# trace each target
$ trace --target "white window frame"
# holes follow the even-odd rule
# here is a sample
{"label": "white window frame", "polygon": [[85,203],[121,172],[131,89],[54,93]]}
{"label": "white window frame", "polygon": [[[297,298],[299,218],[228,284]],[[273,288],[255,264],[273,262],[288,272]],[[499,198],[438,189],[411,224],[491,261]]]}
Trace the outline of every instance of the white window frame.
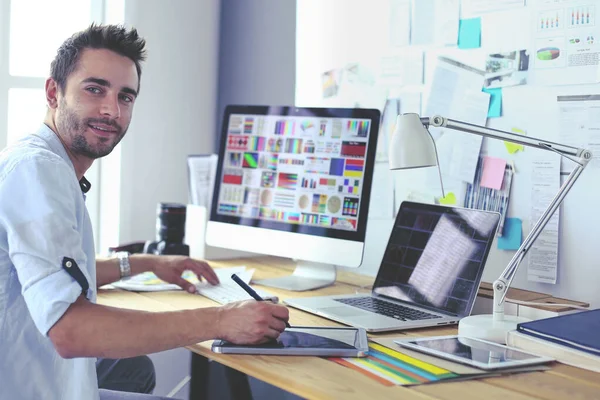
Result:
{"label": "white window frame", "polygon": [[[0,150],[6,146],[8,137],[8,95],[9,89],[37,89],[44,88],[46,78],[34,77],[13,76],[9,75],[10,19],[11,1],[19,0],[0,0]],[[99,249],[100,241],[100,224],[102,220],[100,216],[101,180],[101,166],[100,162],[95,162],[85,175],[87,179],[91,182],[93,187],[86,199],[86,204],[93,226],[96,249]],[[90,0],[91,6],[90,22],[95,21],[101,23],[105,21],[105,12],[108,0]]]}

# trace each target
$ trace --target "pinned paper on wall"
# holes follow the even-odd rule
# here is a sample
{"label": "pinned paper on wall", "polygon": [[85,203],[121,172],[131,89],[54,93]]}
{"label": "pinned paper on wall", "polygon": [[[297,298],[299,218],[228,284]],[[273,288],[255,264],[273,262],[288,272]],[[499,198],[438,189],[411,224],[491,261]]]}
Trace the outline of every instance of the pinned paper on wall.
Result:
{"label": "pinned paper on wall", "polygon": [[457,41],[459,24],[460,4],[460,0],[420,0],[411,2],[411,31],[410,36],[412,45],[436,45],[440,46],[449,45],[456,45]]}
{"label": "pinned paper on wall", "polygon": [[[489,106],[490,95],[481,91],[483,80],[483,72],[460,62],[443,57],[439,57],[434,71],[433,80],[429,88],[424,115],[442,115],[452,119],[478,125],[485,125]],[[440,167],[445,180],[447,176],[472,183],[479,158],[482,141],[481,136],[454,131],[446,135],[443,135],[445,128],[431,128],[430,132],[436,141]]]}
{"label": "pinned paper on wall", "polygon": [[497,243],[498,249],[505,250],[518,250],[522,242],[522,220],[518,218],[506,218],[504,224],[503,232],[502,236],[498,237]]}
{"label": "pinned paper on wall", "polygon": [[485,156],[483,162],[483,170],[481,179],[480,186],[489,188],[497,190],[501,189],[505,171],[506,165],[506,160],[500,158]]}
{"label": "pinned paper on wall", "polygon": [[[529,281],[556,284],[557,280],[558,260],[558,252],[560,213],[556,211],[547,223],[537,239],[531,246],[529,251],[527,275]],[[544,155],[540,154],[532,161],[531,170],[531,204],[530,221],[538,221],[543,216],[548,206],[560,188],[560,169],[561,157],[557,154],[550,153]]]}
{"label": "pinned paper on wall", "polygon": [[481,18],[473,18],[469,19],[462,19],[459,21],[458,44],[458,49],[472,49],[481,47]]}
{"label": "pinned paper on wall", "polygon": [[488,111],[488,118],[501,117],[502,115],[502,88],[495,88],[491,89],[487,88],[483,88],[483,92],[489,93],[491,96]]}
{"label": "pinned paper on wall", "polygon": [[414,190],[410,192],[409,192],[406,199],[408,201],[430,204],[435,204],[435,199],[433,195],[419,191]]}
{"label": "pinned paper on wall", "polygon": [[484,88],[496,88],[523,85],[527,84],[529,69],[529,53],[527,49],[502,52],[498,52],[488,55],[486,59],[486,71],[484,83]]}
{"label": "pinned paper on wall", "polygon": [[513,9],[525,6],[525,0],[461,0],[461,15],[465,17],[470,16],[482,15],[487,13]]}
{"label": "pinned paper on wall", "polygon": [[410,0],[391,0],[390,3],[390,35],[389,33],[390,46],[399,47],[410,45],[410,24],[411,20],[410,7]]}
{"label": "pinned paper on wall", "polygon": [[405,48],[388,52],[381,57],[379,75],[377,78],[377,84],[397,87],[407,85],[420,85],[423,83],[424,61],[424,52],[420,50],[413,50],[409,51]]}
{"label": "pinned paper on wall", "polygon": [[341,69],[335,69],[333,70],[327,71],[322,74],[322,96],[324,99],[336,96],[338,91],[341,77]]}

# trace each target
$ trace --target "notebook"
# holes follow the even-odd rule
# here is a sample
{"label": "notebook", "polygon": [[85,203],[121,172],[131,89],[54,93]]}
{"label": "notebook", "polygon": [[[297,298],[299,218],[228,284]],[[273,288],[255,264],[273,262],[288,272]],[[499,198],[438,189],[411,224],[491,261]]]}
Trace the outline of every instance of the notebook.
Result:
{"label": "notebook", "polygon": [[593,354],[600,355],[600,309],[595,310],[583,311],[578,313],[565,315],[523,323],[517,324],[517,331],[526,334],[562,345]]}

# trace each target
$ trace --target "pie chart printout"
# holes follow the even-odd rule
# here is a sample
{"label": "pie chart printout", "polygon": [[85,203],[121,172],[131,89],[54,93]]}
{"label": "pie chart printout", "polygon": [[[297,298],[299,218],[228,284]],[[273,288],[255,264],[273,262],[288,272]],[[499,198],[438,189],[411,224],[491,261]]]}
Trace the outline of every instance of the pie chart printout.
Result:
{"label": "pie chart printout", "polygon": [[537,58],[542,61],[545,61],[557,59],[560,55],[560,51],[558,48],[554,47],[546,47],[537,50]]}

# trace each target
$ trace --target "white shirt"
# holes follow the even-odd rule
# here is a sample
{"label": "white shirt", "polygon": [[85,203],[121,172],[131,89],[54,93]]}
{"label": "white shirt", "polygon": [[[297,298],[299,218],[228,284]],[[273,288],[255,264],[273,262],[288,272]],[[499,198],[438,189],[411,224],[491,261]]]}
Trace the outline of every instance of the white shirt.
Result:
{"label": "white shirt", "polygon": [[61,267],[65,257],[73,259],[83,273],[90,287],[86,297],[92,302],[96,302],[96,276],[95,253],[91,223],[85,204],[85,197],[72,164],[61,142],[51,129],[44,124],[37,133],[29,135],[0,153],[0,399],[37,399],[60,400],[99,399],[94,358],[62,359],[47,336],[50,329],[82,293],[81,285]]}

